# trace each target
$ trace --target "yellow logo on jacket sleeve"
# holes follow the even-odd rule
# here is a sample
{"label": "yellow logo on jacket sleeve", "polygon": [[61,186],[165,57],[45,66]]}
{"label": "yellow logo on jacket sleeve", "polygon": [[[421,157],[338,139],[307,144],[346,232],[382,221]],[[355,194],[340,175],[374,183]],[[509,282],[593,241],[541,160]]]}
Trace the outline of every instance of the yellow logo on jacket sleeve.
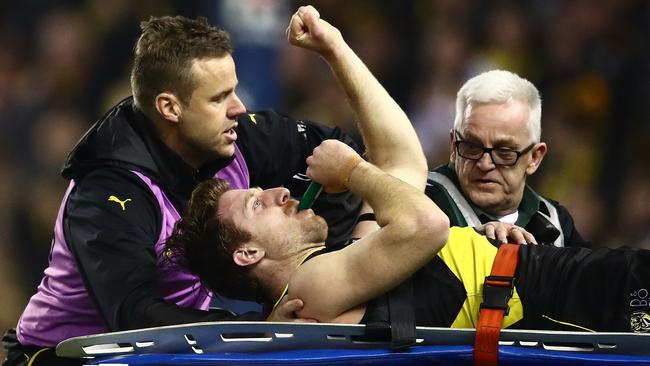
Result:
{"label": "yellow logo on jacket sleeve", "polygon": [[248,115],[250,119],[253,123],[257,124],[256,118],[255,115],[257,115],[253,113],[249,113]]}
{"label": "yellow logo on jacket sleeve", "polygon": [[110,195],[108,199],[108,201],[110,201],[118,203],[121,207],[124,212],[126,210],[125,206],[127,202],[131,201],[130,197],[124,200],[121,200],[117,197],[113,195]]}

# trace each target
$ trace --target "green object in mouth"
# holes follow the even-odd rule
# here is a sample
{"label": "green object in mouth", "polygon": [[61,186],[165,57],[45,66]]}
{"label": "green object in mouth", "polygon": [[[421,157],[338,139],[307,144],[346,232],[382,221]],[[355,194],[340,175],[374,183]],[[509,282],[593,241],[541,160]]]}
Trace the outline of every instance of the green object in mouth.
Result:
{"label": "green object in mouth", "polygon": [[311,207],[316,199],[322,191],[322,185],[316,182],[312,181],[303,195],[299,203],[298,209],[299,211],[307,209]]}

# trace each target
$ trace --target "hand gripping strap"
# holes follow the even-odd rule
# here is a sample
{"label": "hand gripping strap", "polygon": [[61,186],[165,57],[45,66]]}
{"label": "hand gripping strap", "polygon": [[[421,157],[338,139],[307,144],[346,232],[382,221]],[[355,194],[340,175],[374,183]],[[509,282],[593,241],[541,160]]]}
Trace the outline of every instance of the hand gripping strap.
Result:
{"label": "hand gripping strap", "polygon": [[502,244],[499,248],[493,264],[490,276],[486,277],[483,288],[483,302],[480,307],[479,318],[476,333],[474,355],[475,366],[496,366],[498,362],[498,348],[499,336],[504,316],[508,314],[509,309],[507,303],[512,296],[514,287],[514,276],[518,262],[520,245],[512,244]]}

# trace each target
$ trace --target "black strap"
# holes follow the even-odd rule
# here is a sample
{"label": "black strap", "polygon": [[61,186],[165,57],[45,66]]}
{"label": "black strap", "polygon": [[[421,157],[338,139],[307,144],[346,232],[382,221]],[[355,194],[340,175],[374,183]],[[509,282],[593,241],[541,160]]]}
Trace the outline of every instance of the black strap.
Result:
{"label": "black strap", "polygon": [[416,332],[415,315],[413,305],[413,286],[410,278],[388,293],[388,303],[391,328],[391,350],[400,350],[411,346],[416,343]]}
{"label": "black strap", "polygon": [[385,294],[368,302],[365,315],[361,322],[366,323],[364,335],[356,338],[361,341],[372,342],[385,342],[390,341],[390,346],[392,350],[397,351],[404,349],[416,343],[415,315],[413,305],[413,286],[410,278],[397,287]]}
{"label": "black strap", "polygon": [[370,213],[365,213],[358,216],[357,223],[358,223],[362,221],[376,221],[376,218],[374,213],[372,212],[368,212]]}

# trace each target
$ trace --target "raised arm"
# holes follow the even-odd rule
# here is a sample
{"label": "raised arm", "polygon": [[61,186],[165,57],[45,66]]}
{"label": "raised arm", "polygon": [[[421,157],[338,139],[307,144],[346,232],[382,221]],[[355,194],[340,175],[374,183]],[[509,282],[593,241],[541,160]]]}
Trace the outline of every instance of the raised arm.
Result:
{"label": "raised arm", "polygon": [[287,32],[289,42],[294,45],[315,51],[326,60],[343,88],[358,119],[359,129],[364,139],[369,160],[378,167],[422,189],[426,182],[427,167],[426,160],[416,134],[407,116],[344,40],[339,30],[320,18],[319,13],[311,6],[300,7],[293,16]]}
{"label": "raised arm", "polygon": [[[320,18],[319,13],[312,6],[300,7],[292,17],[287,33],[288,41],[294,45],[315,51],[326,60],[344,90],[353,109],[357,116],[359,130],[363,136],[369,160],[382,170],[422,190],[426,184],[427,168],[426,159],[416,134],[407,116],[344,40],[339,30]],[[361,237],[377,229],[375,223],[363,222],[356,226],[353,236]],[[367,212],[371,210],[367,205],[361,212]]]}

